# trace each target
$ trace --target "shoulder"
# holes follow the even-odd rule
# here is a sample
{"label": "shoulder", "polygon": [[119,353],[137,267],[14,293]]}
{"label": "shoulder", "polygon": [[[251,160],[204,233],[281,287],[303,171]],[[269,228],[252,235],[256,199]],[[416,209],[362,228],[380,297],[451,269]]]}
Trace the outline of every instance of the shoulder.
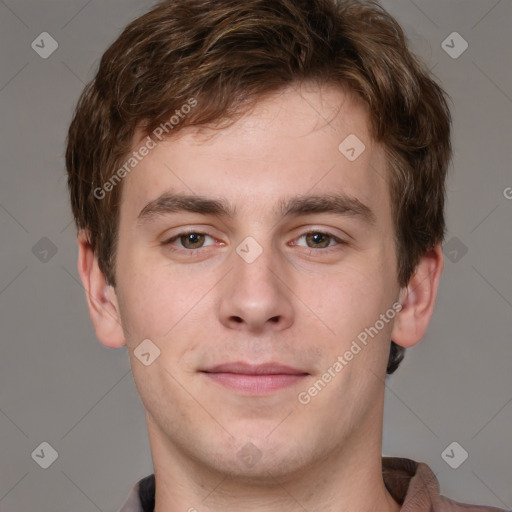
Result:
{"label": "shoulder", "polygon": [[439,496],[439,502],[440,508],[438,509],[442,512],[504,512],[508,512],[504,509],[503,509],[482,505],[475,505],[457,502],[448,498],[444,496]]}
{"label": "shoulder", "polygon": [[383,469],[383,477],[389,492],[402,506],[400,512],[507,512],[503,509],[481,505],[473,505],[454,501],[440,494],[440,487],[437,478],[427,464],[404,458],[388,457],[383,457],[382,461]]}
{"label": "shoulder", "polygon": [[148,475],[150,476],[145,477],[138,481],[131,491],[128,498],[118,512],[153,512],[155,503],[155,479],[154,474]]}

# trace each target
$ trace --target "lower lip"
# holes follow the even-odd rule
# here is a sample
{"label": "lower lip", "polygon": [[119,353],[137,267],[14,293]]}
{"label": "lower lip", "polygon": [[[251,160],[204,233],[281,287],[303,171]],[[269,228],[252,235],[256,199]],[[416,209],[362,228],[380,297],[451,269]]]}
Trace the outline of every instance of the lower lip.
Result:
{"label": "lower lip", "polygon": [[307,376],[307,374],[273,374],[257,375],[226,373],[212,373],[204,372],[209,378],[226,387],[253,395],[263,395],[281,389],[292,386],[296,384]]}

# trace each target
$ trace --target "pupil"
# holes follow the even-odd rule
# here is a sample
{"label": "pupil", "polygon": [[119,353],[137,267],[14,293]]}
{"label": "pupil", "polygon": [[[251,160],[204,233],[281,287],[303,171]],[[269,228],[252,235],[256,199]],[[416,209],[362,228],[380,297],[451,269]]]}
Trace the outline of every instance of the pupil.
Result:
{"label": "pupil", "polygon": [[328,244],[328,235],[316,232],[317,233],[312,233],[309,235],[310,241],[311,242],[316,245],[322,247],[326,247]]}
{"label": "pupil", "polygon": [[182,238],[182,242],[185,247],[190,248],[195,248],[195,246],[199,245],[202,243],[202,239],[204,235],[202,235],[198,233],[188,233],[190,234],[183,235]]}

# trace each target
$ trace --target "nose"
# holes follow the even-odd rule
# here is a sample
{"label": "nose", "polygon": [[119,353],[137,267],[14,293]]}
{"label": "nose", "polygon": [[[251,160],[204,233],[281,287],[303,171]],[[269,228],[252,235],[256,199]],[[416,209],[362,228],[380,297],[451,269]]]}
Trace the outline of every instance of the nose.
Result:
{"label": "nose", "polygon": [[[221,295],[219,303],[219,315],[221,323],[226,327],[236,330],[260,334],[270,331],[278,331],[289,327],[293,324],[294,310],[292,299],[293,295],[293,284],[289,281],[293,278],[287,271],[283,261],[278,254],[273,254],[270,248],[266,248],[254,259],[245,255],[242,251],[232,253],[233,267],[222,284]],[[253,252],[254,247],[244,246]]]}

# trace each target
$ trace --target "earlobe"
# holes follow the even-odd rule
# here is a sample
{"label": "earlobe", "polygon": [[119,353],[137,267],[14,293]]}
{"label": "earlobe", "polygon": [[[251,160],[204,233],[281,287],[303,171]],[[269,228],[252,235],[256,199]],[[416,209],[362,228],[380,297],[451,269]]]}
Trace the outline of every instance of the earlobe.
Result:
{"label": "earlobe", "polygon": [[90,316],[96,331],[97,337],[101,343],[110,348],[119,348],[125,345],[126,343],[120,320],[119,309],[116,293],[113,287],[107,283],[106,279],[99,267],[97,259],[89,242],[86,232],[82,231],[78,234],[78,242],[79,250],[77,267],[80,277],[85,290]]}
{"label": "earlobe", "polygon": [[423,337],[426,331],[434,310],[438,287],[444,263],[441,244],[437,244],[431,251],[422,256],[406,288],[401,289],[399,301],[402,305],[402,309],[395,319],[391,337],[394,342],[402,347],[409,348],[417,344]]}

